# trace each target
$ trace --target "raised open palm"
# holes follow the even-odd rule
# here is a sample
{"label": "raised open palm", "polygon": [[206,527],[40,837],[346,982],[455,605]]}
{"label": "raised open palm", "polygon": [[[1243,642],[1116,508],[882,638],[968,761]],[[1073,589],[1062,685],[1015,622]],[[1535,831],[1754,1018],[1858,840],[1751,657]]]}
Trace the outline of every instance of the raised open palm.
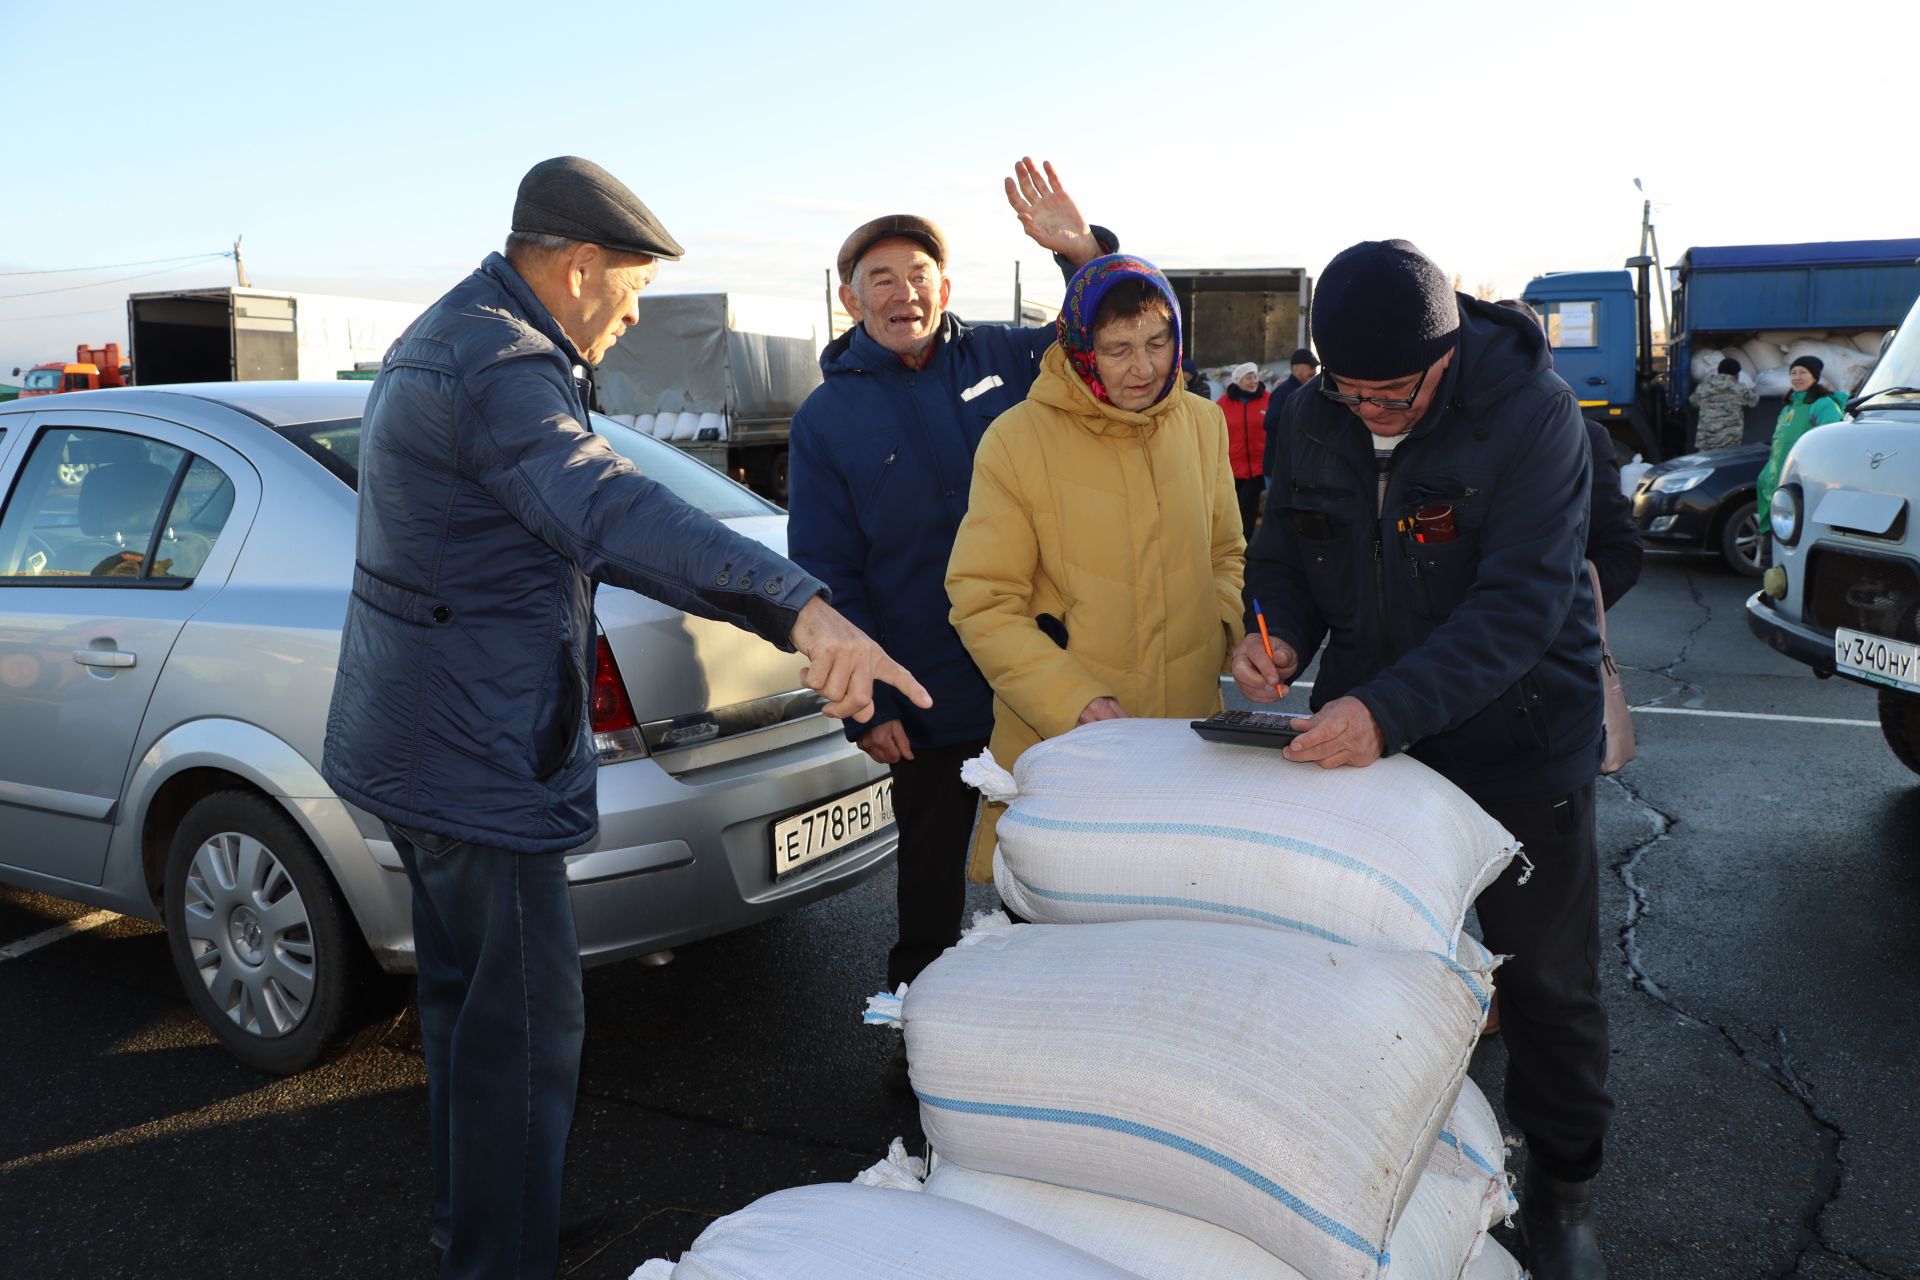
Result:
{"label": "raised open palm", "polygon": [[1004,181],[1007,198],[1030,238],[1044,248],[1063,255],[1076,262],[1088,260],[1098,253],[1091,228],[1062,184],[1050,161],[1038,167],[1030,157],[1024,157],[1015,165],[1015,174]]}

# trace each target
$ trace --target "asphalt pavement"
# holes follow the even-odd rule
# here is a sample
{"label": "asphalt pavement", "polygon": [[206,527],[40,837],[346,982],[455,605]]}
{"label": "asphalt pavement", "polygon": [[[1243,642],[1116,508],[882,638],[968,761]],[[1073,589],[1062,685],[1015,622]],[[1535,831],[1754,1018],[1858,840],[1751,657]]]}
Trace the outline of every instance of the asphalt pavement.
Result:
{"label": "asphalt pavement", "polygon": [[[1609,621],[1636,713],[1639,758],[1600,788],[1604,977],[1613,1026],[1612,1087],[1620,1104],[1601,1185],[1605,1252],[1620,1278],[1920,1277],[1920,1119],[1914,1066],[1920,1044],[1920,784],[1884,746],[1869,689],[1816,678],[1748,636],[1741,605],[1751,585],[1703,558],[1658,557]],[[162,1277],[214,1270],[281,1277],[431,1275],[423,1062],[402,989],[371,1005],[367,1028],[336,1060],[290,1080],[261,1076],[230,1060],[188,1011],[157,927],[21,891],[0,890],[0,1271],[10,1276]],[[913,1107],[886,1083],[890,1032],[861,1026],[863,1002],[882,982],[894,882],[890,873],[787,918],[683,950],[665,967],[626,963],[586,974],[588,1030],[567,1194],[610,1206],[602,1229],[564,1254],[563,1275],[622,1278],[650,1256],[677,1256],[710,1221],[782,1186],[850,1178],[916,1126]],[[1505,1057],[1496,1037],[1477,1050],[1472,1073],[1497,1103]]]}

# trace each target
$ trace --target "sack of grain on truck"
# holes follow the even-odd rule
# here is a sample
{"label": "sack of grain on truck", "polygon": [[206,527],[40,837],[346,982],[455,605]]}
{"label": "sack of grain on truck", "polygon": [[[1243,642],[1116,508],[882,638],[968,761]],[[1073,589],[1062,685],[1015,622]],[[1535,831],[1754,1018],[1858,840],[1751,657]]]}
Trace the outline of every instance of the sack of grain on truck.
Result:
{"label": "sack of grain on truck", "polygon": [[[1190,1216],[1143,1203],[1040,1182],[970,1169],[936,1154],[923,1188],[930,1194],[960,1200],[1080,1248],[1147,1280],[1188,1280],[1192,1277],[1231,1277],[1235,1280],[1302,1280],[1302,1272],[1241,1235]],[[1502,1138],[1488,1102],[1473,1083],[1468,1080],[1409,1202],[1391,1236],[1389,1251],[1392,1280],[1459,1280],[1488,1228],[1515,1208],[1502,1167]],[[892,1158],[864,1176],[900,1177],[902,1165]]]}
{"label": "sack of grain on truck", "polygon": [[641,1264],[629,1280],[978,1280],[982,1277],[1046,1277],[1061,1280],[1139,1280],[1127,1272],[1075,1247],[963,1202],[897,1189],[837,1183],[797,1187],[773,1193],[709,1225],[675,1264],[660,1258]]}
{"label": "sack of grain on truck", "polygon": [[1376,1280],[1387,1273],[1389,1241],[1455,1105],[1486,1008],[1492,962],[1471,967],[1432,953],[1351,947],[1284,930],[1194,920],[1142,920],[1080,925],[1012,925],[991,916],[926,969],[900,1000],[877,996],[868,1021],[896,1018],[902,1026],[923,1130],[935,1150],[965,1167],[1157,1204],[1238,1233],[1315,1280]]}
{"label": "sack of grain on truck", "polygon": [[1127,719],[1091,723],[1026,750],[1009,774],[984,755],[963,767],[963,777],[1006,808],[998,819],[995,882],[1004,902],[1017,914],[1040,923],[1082,923],[1145,918],[1206,919],[1289,929],[1348,944],[1454,953],[1465,913],[1479,892],[1505,869],[1518,847],[1512,836],[1451,782],[1409,756],[1388,757],[1365,769],[1326,770],[1286,759],[1275,750],[1207,742],[1181,720]]}

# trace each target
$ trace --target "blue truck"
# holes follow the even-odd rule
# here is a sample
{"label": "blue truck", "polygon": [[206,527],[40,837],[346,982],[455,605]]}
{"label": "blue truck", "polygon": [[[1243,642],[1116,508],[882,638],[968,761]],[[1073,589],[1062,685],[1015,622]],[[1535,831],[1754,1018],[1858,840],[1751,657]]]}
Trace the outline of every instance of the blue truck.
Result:
{"label": "blue truck", "polygon": [[[1688,407],[1694,354],[1708,349],[1729,351],[1771,332],[1848,337],[1888,331],[1902,320],[1920,292],[1920,238],[1691,248],[1671,270],[1671,305],[1665,361],[1656,360],[1653,258],[1644,254],[1628,259],[1623,270],[1552,273],[1530,281],[1522,295],[1546,323],[1557,370],[1580,397],[1584,415],[1608,428],[1624,461],[1637,454],[1653,462],[1684,454],[1692,447],[1694,416]],[[1782,398],[1763,394],[1760,404],[1748,412],[1748,440],[1768,440]]]}

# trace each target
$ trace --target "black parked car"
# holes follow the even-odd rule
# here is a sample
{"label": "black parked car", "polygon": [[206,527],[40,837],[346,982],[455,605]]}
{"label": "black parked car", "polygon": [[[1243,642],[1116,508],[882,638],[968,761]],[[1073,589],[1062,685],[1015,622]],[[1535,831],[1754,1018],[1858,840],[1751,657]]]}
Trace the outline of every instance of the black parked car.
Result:
{"label": "black parked car", "polygon": [[1718,554],[1737,572],[1752,577],[1761,576],[1762,541],[1758,533],[1755,499],[1757,479],[1769,456],[1769,443],[1753,443],[1672,458],[1646,471],[1632,496],[1632,515],[1644,544],[1651,548],[1704,551]]}

